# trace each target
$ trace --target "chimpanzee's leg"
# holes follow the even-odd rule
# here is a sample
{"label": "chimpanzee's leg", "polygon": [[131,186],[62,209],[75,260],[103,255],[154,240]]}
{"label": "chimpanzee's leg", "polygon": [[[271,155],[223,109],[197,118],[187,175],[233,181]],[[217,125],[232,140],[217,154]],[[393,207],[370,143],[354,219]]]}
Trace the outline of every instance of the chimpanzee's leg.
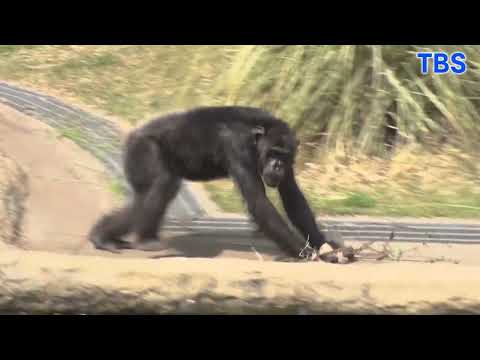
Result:
{"label": "chimpanzee's leg", "polygon": [[301,250],[304,245],[304,241],[289,228],[278,212],[269,200],[265,193],[265,189],[262,181],[256,172],[249,171],[241,165],[231,167],[231,175],[238,186],[242,195],[246,202],[250,213],[258,225],[260,230],[269,238],[275,242],[287,255],[298,258]]}
{"label": "chimpanzee's leg", "polygon": [[170,175],[165,174],[156,179],[150,189],[145,195],[135,211],[133,231],[136,235],[138,241],[131,247],[146,251],[153,251],[163,249],[163,245],[159,243],[158,233],[160,225],[164,217],[167,208],[169,204],[177,194],[179,190],[181,182],[179,179]]}
{"label": "chimpanzee's leg", "polygon": [[97,249],[105,250],[118,253],[120,249],[129,248],[129,243],[123,240],[121,237],[129,233],[132,225],[131,219],[133,214],[132,210],[133,208],[133,203],[103,216],[94,226],[90,232],[89,239]]}
{"label": "chimpanzee's leg", "polygon": [[132,221],[133,223],[131,231],[136,235],[137,241],[131,246],[136,249],[149,250],[156,250],[159,246],[158,233],[160,225],[168,205],[178,193],[181,183],[181,179],[170,172],[165,162],[160,145],[146,136],[136,133],[132,133],[127,140],[127,147],[125,159],[125,172],[128,180],[135,192],[135,201],[132,210]]}

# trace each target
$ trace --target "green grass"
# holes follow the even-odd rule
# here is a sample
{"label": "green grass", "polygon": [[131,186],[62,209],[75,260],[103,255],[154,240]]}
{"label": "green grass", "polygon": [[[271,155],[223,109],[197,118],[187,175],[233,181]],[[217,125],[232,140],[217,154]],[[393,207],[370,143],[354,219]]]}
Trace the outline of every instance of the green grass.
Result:
{"label": "green grass", "polygon": [[120,179],[112,179],[109,181],[109,185],[108,187],[111,192],[116,196],[118,200],[124,200],[125,198],[125,189]]}
{"label": "green grass", "polygon": [[359,192],[357,193],[353,193],[349,194],[347,198],[343,200],[342,201],[342,205],[352,208],[361,208],[368,209],[375,208],[377,204],[376,200],[367,194]]}
{"label": "green grass", "polygon": [[18,47],[19,46],[11,45],[0,45],[0,55],[4,56],[8,56],[8,55],[17,51]]}
{"label": "green grass", "polygon": [[[56,137],[69,139],[77,144],[87,143],[87,139],[80,129],[72,128],[64,128],[62,129],[56,129]],[[124,200],[125,196],[125,189],[120,179],[112,178],[107,179],[107,188],[115,195],[118,200]],[[101,147],[106,151],[114,145],[104,142]]]}
{"label": "green grass", "polygon": [[30,49],[34,47],[35,46],[29,45],[0,45],[0,55],[3,56],[8,56],[13,54],[22,49]]}
{"label": "green grass", "polygon": [[[382,187],[369,193],[361,192],[344,193],[342,198],[332,198],[316,196],[307,192],[307,197],[315,213],[325,215],[364,215],[369,216],[418,217],[480,218],[480,193],[474,193],[469,190],[465,190],[454,195],[448,196],[435,193],[420,192],[401,197],[392,192],[386,192]],[[245,213],[245,208],[238,190],[213,182],[207,185],[207,190],[212,194],[212,198],[222,210],[235,213]],[[282,210],[279,197],[270,189],[267,194],[277,208]]]}
{"label": "green grass", "polygon": [[78,144],[83,142],[86,141],[82,133],[79,129],[71,128],[62,128],[64,129],[59,129],[57,130],[58,134],[57,137],[60,138],[65,138],[69,139]]}
{"label": "green grass", "polygon": [[239,192],[233,189],[225,191],[226,190],[219,188],[215,183],[211,182],[205,184],[205,188],[209,193],[212,200],[224,211],[234,213],[242,213],[245,209],[244,204],[241,197]]}

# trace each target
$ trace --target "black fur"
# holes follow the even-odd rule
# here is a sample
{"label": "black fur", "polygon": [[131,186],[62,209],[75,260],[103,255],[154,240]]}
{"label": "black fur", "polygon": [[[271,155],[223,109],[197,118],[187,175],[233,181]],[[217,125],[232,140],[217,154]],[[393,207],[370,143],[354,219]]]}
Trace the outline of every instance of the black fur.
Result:
{"label": "black fur", "polygon": [[[125,175],[134,192],[134,198],[131,204],[101,218],[91,231],[90,238],[97,248],[115,251],[133,246],[120,238],[128,233],[136,233],[137,241],[133,247],[150,251],[157,248],[159,227],[168,203],[176,196],[182,179],[201,181],[232,177],[246,201],[250,213],[262,231],[290,256],[298,257],[307,237],[314,248],[318,248],[326,242],[323,234],[318,230],[313,214],[295,179],[293,167],[297,146],[295,136],[287,124],[261,109],[233,106],[229,107],[204,107],[161,117],[150,122],[132,132],[127,139],[125,149]],[[304,240],[289,228],[266,196],[263,180],[270,186],[277,187],[289,218],[302,235]]]}

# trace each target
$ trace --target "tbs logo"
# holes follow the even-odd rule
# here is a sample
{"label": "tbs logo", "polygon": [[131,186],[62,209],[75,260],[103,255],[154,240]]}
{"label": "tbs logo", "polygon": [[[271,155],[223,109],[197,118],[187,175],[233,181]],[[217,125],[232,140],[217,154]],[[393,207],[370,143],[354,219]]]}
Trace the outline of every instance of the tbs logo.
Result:
{"label": "tbs logo", "polygon": [[433,60],[432,68],[434,74],[444,74],[450,72],[457,75],[465,73],[467,69],[466,58],[465,54],[462,52],[456,52],[450,55],[444,52],[417,52],[416,57],[420,59],[421,63],[421,71],[424,75],[429,73],[429,68],[430,60]]}

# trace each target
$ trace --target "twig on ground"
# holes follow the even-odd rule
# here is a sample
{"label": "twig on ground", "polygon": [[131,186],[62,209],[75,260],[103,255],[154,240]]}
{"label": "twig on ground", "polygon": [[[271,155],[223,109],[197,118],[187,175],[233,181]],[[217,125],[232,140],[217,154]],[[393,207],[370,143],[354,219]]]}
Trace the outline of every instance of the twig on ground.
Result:
{"label": "twig on ground", "polygon": [[256,249],[254,245],[254,242],[252,238],[251,241],[250,247],[260,261],[264,261],[263,257],[262,256]]}
{"label": "twig on ground", "polygon": [[[305,247],[301,249],[300,254],[299,252],[299,257],[303,258],[307,258],[317,252],[316,251],[316,250],[310,246],[309,240],[309,236],[308,234]],[[309,251],[312,253],[307,253]]]}

